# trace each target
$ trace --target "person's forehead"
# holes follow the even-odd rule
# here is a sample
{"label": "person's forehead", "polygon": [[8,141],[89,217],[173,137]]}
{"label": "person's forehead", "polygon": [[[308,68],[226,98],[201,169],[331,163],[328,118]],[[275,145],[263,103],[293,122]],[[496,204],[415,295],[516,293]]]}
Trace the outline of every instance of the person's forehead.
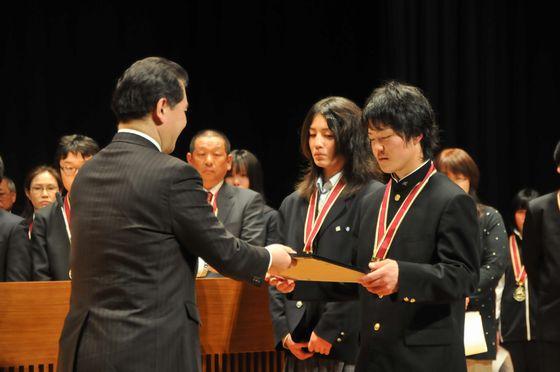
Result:
{"label": "person's forehead", "polygon": [[225,141],[222,137],[214,135],[207,135],[196,138],[194,145],[195,150],[202,149],[218,149],[222,148],[225,152]]}
{"label": "person's forehead", "polygon": [[87,159],[87,157],[84,157],[82,153],[76,152],[69,152],[66,156],[60,160],[60,163],[63,164],[70,163],[81,162]]}
{"label": "person's forehead", "polygon": [[38,174],[32,179],[31,184],[46,183],[56,183],[56,180],[50,172],[46,171],[45,171]]}
{"label": "person's forehead", "polygon": [[368,125],[368,131],[370,134],[383,135],[387,135],[396,133],[393,129],[393,128],[387,125],[383,124],[376,124],[376,126],[375,126],[370,122]]}

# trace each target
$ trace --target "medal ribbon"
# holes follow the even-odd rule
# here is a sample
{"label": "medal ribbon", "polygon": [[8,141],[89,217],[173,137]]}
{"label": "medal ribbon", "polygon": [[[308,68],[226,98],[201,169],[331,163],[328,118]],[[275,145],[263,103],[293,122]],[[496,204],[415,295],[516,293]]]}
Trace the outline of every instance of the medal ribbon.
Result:
{"label": "medal ribbon", "polygon": [[514,271],[515,280],[518,285],[522,285],[524,282],[527,276],[524,265],[521,264],[521,258],[519,252],[519,250],[515,236],[512,234],[509,239],[510,257],[511,255],[512,264]]}
{"label": "medal ribbon", "polygon": [[402,221],[412,206],[417,197],[427,184],[430,178],[437,172],[432,161],[428,171],[423,180],[417,183],[405,199],[387,228],[387,220],[388,206],[390,197],[392,181],[389,181],[386,186],[377,221],[376,227],[375,244],[372,257],[374,261],[385,259],[396,233],[399,228]]}
{"label": "medal ribbon", "polygon": [[330,192],[324,205],[316,217],[316,205],[319,199],[318,195],[319,191],[318,189],[311,195],[307,212],[305,224],[304,253],[310,254],[313,253],[312,244],[322,225],[329,211],[342,192],[346,185],[343,180],[339,180],[335,186]]}

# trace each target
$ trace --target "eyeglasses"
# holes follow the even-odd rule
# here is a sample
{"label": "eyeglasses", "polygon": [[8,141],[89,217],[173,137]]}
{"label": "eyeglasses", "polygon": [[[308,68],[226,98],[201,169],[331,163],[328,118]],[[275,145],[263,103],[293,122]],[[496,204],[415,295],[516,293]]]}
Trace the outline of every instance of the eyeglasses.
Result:
{"label": "eyeglasses", "polygon": [[68,166],[60,166],[60,170],[66,175],[71,176],[76,174],[79,169],[80,168]]}
{"label": "eyeglasses", "polygon": [[41,194],[45,191],[48,193],[54,193],[60,190],[59,189],[57,186],[53,185],[50,185],[46,186],[32,186],[30,190],[32,193],[37,194]]}

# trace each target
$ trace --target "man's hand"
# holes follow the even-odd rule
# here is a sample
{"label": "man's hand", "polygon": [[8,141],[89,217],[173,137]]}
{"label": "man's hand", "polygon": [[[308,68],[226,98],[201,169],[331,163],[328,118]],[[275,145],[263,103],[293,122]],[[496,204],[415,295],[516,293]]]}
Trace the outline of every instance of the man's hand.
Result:
{"label": "man's hand", "polygon": [[271,256],[272,260],[269,272],[271,275],[277,274],[284,270],[288,269],[290,267],[295,264],[295,260],[293,260],[289,253],[297,253],[289,247],[279,244],[272,244],[266,247],[265,247],[269,252]]}
{"label": "man's hand", "polygon": [[389,295],[398,291],[398,286],[399,268],[396,260],[386,259],[378,262],[371,262],[369,265],[371,272],[359,279],[360,284],[366,288],[370,292],[376,294],[381,297],[384,296]]}
{"label": "man's hand", "polygon": [[332,344],[316,335],[316,333],[312,332],[309,342],[308,346],[308,350],[313,353],[313,352],[325,355],[329,355],[332,345]]}
{"label": "man's hand", "polygon": [[295,282],[292,280],[288,279],[278,276],[268,275],[268,273],[265,279],[271,286],[275,286],[278,291],[282,293],[288,293],[292,292],[295,288]]}
{"label": "man's hand", "polygon": [[288,349],[294,356],[300,360],[304,360],[309,358],[313,356],[314,355],[312,352],[308,352],[301,349],[308,346],[308,343],[297,343],[293,341],[290,334],[288,334],[284,340],[283,343],[284,347]]}

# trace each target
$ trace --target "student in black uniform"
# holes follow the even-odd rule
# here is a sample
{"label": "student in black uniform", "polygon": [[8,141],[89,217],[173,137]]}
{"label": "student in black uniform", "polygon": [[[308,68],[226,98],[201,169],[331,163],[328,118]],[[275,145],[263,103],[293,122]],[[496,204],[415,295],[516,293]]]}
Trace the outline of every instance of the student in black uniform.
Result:
{"label": "student in black uniform", "polygon": [[[306,171],[292,194],[285,198],[279,210],[278,229],[281,243],[288,244],[299,252],[311,253],[344,263],[350,263],[352,258],[351,241],[353,226],[353,206],[360,193],[382,188],[381,183],[373,180],[376,173],[375,163],[367,144],[366,128],[361,124],[361,111],[352,101],[341,97],[328,97],[314,104],[305,118],[301,131],[301,150],[308,162]],[[277,345],[287,348],[286,371],[353,371],[358,347],[358,306],[356,301],[334,302],[289,301],[286,296],[272,289],[270,307]],[[314,283],[304,283],[298,289],[301,295],[328,284]]]}
{"label": "student in black uniform", "polygon": [[[537,337],[539,348],[539,357],[541,372],[558,371],[560,367],[560,220],[560,189],[532,200],[529,204],[523,229],[524,247],[522,251],[522,258],[529,278],[536,292],[537,301]],[[560,142],[559,140],[553,155],[556,171],[560,174]]]}
{"label": "student in black uniform", "polygon": [[538,192],[532,189],[522,189],[515,196],[513,200],[514,221],[512,232],[508,239],[509,255],[510,261],[505,271],[505,283],[502,295],[500,325],[502,345],[510,354],[515,372],[538,372],[538,353],[536,337],[536,299],[532,281],[528,280],[521,256],[523,249],[523,227],[529,202],[539,196]]}
{"label": "student in black uniform", "polygon": [[505,270],[507,263],[507,234],[502,217],[497,210],[479,202],[477,193],[480,176],[479,168],[470,155],[462,149],[456,148],[448,148],[441,151],[436,158],[434,163],[437,170],[445,174],[455,183],[471,196],[476,203],[480,228],[482,247],[482,258],[480,266],[480,275],[479,282],[474,293],[469,296],[467,311],[478,311],[481,315],[488,352],[468,356],[467,365],[469,370],[484,371],[492,372],[492,361],[496,359],[497,348],[496,287]]}
{"label": "student in black uniform", "polygon": [[[250,151],[243,149],[233,150],[230,153],[232,160],[231,170],[226,175],[225,182],[233,186],[252,190],[261,194],[262,198],[266,201],[264,190],[263,171],[260,163],[257,157]],[[265,245],[276,243],[278,241],[277,224],[277,218],[278,212],[267,204],[265,204],[263,211],[266,235],[265,238]]]}
{"label": "student in black uniform", "polygon": [[[363,115],[368,131],[371,147],[382,171],[391,177],[385,188],[371,193],[358,202],[354,232],[357,242],[356,262],[359,267],[370,272],[361,279],[359,291],[361,323],[359,353],[356,366],[357,371],[398,372],[466,371],[464,351],[464,299],[475,290],[480,262],[480,241],[475,202],[444,175],[436,172],[431,160],[438,141],[438,129],[431,105],[418,88],[395,82],[388,82],[375,90],[367,101]],[[294,291],[294,297],[301,284],[281,279],[275,279],[277,288],[284,292]],[[338,289],[324,296],[328,298],[341,298],[354,295]],[[355,322],[360,319],[354,314]]]}

